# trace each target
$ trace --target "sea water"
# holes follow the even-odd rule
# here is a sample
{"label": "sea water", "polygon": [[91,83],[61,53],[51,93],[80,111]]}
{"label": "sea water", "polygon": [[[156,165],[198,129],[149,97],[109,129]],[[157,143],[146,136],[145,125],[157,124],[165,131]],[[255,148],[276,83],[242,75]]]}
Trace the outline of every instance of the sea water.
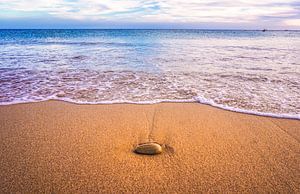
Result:
{"label": "sea water", "polygon": [[265,31],[201,30],[0,30],[0,105],[28,102],[35,102],[53,99],[68,101],[83,104],[132,103],[185,102],[199,102],[230,110],[255,114],[300,119],[300,31]]}

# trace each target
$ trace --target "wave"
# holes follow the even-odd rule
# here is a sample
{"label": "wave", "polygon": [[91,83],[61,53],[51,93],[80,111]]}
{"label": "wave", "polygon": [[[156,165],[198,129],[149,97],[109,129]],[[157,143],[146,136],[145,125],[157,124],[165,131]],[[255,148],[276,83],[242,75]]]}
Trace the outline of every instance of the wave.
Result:
{"label": "wave", "polygon": [[11,104],[42,101],[54,99],[83,104],[101,104],[124,103],[147,104],[163,102],[197,102],[232,111],[274,117],[299,119],[300,111],[300,103],[299,54],[300,33],[264,32],[195,31],[142,31],[108,31],[104,32],[68,31],[63,30],[59,36],[56,31],[46,31],[42,34],[29,31],[18,32],[18,37],[14,31],[2,31],[0,53],[0,104]]}
{"label": "wave", "polygon": [[[11,41],[5,42],[0,42],[0,45],[22,45],[43,45],[47,46],[48,45],[60,45],[65,46],[63,45],[69,46],[67,45],[74,46],[106,46],[125,47],[133,47],[138,45],[136,44],[124,42],[107,42],[95,41],[93,42],[89,41],[83,42],[85,41],[72,41],[74,42],[68,41],[34,41],[30,40],[32,41],[17,41],[9,42]],[[141,46],[145,46],[145,44],[138,44]]]}
{"label": "wave", "polygon": [[89,70],[47,71],[37,71],[22,69],[0,69],[0,89],[2,92],[0,95],[0,104],[4,105],[11,104],[42,101],[49,100],[60,100],[82,104],[101,104],[124,103],[149,104],[163,102],[198,102],[209,105],[232,111],[274,117],[299,119],[299,113],[300,109],[298,101],[299,91],[299,79],[291,74],[287,77],[266,77],[261,75],[240,73],[235,75],[227,73],[198,73],[192,72],[188,73],[172,72],[157,73],[124,71],[93,71]]}
{"label": "wave", "polygon": [[4,106],[17,104],[34,103],[43,102],[51,100],[55,100],[82,105],[99,105],[120,104],[138,104],[145,105],[149,104],[168,103],[198,103],[207,105],[225,110],[229,111],[234,112],[253,115],[271,117],[275,118],[292,119],[300,120],[300,114],[293,115],[289,114],[279,114],[268,112],[262,112],[238,108],[216,103],[212,100],[201,97],[198,97],[194,99],[184,100],[159,99],[151,101],[138,101],[122,100],[104,101],[94,102],[80,101],[67,98],[59,98],[55,96],[53,96],[48,98],[37,100],[28,99],[26,100],[19,100],[8,102],[0,102],[0,106]]}

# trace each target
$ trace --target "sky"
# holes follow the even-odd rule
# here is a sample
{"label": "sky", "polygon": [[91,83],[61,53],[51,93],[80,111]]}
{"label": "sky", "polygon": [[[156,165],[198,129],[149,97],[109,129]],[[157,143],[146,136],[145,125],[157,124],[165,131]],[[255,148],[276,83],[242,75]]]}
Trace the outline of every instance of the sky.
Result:
{"label": "sky", "polygon": [[225,29],[300,29],[300,0],[0,0],[0,28],[142,28],[144,29],[149,28],[153,29],[160,28],[176,28]]}

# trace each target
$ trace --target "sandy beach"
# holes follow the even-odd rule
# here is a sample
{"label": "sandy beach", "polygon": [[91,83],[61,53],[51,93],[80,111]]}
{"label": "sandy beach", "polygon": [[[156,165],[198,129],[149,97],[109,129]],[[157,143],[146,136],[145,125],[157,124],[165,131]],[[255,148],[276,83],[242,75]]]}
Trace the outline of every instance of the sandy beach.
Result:
{"label": "sandy beach", "polygon": [[[163,103],[151,105],[118,104],[110,105],[78,105],[57,101],[0,106],[0,193],[104,193],[234,193],[238,192],[259,193],[275,192],[286,193],[300,193],[300,120],[281,119],[236,113],[196,103]],[[163,145],[163,154],[152,156],[138,155],[132,152],[137,144],[151,140]]]}

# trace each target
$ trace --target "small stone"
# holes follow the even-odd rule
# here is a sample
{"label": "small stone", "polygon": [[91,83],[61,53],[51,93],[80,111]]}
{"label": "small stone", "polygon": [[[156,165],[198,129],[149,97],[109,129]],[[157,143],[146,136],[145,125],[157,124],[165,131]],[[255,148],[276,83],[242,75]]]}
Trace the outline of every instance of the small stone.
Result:
{"label": "small stone", "polygon": [[135,149],[134,150],[135,153],[140,154],[149,155],[153,155],[160,154],[162,152],[162,148],[159,144],[152,142],[148,142],[150,143],[144,143],[137,145]]}

